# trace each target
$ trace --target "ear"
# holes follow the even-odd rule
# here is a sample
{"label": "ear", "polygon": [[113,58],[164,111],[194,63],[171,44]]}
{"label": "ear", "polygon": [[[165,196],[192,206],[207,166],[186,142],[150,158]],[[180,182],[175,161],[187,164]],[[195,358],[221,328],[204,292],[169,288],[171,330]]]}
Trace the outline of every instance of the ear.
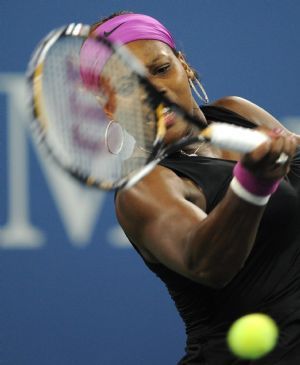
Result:
{"label": "ear", "polygon": [[195,78],[195,74],[194,72],[188,64],[183,54],[179,51],[177,56],[185,71],[189,79],[194,80]]}

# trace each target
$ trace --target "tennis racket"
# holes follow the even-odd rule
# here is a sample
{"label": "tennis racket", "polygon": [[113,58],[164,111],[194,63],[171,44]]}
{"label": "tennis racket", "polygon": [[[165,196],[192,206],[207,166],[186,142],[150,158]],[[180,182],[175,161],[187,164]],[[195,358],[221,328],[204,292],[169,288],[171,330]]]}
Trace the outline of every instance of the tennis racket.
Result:
{"label": "tennis racket", "polygon": [[[93,37],[97,51],[97,59],[87,60],[84,66],[80,57],[80,51],[85,39],[91,38],[89,26],[81,24],[71,24],[53,31],[42,40],[34,52],[29,63],[27,75],[31,98],[32,122],[32,129],[44,151],[65,171],[84,184],[106,190],[129,188],[150,172],[164,158],[188,145],[200,142],[210,143],[225,149],[244,153],[249,152],[268,139],[266,135],[257,131],[220,123],[213,123],[204,130],[199,120],[174,103],[156,89],[147,78],[147,73],[144,67],[126,48],[110,42],[105,37]],[[200,130],[198,135],[187,136],[171,144],[166,144],[164,140],[167,132],[167,120],[175,120],[180,119]],[[96,84],[90,85],[83,81],[81,71],[82,67],[86,67],[89,77],[96,80]]]}

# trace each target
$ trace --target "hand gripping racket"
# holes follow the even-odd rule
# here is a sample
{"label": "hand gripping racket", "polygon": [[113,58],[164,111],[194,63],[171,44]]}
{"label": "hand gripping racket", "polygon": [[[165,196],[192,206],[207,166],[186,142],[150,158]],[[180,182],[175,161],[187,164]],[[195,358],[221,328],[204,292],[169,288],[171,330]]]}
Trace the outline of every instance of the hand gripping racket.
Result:
{"label": "hand gripping racket", "polygon": [[[71,24],[53,31],[41,41],[34,52],[28,67],[27,77],[31,96],[32,126],[39,143],[60,167],[82,183],[106,190],[128,188],[132,186],[148,173],[164,158],[188,145],[200,142],[210,143],[225,149],[244,153],[249,152],[268,139],[266,135],[260,132],[222,123],[214,123],[204,129],[199,120],[174,103],[156,89],[147,78],[147,72],[144,67],[126,48],[111,43],[107,38],[97,37],[93,38],[97,51],[97,60],[91,59],[87,61],[88,76],[97,82],[89,87],[82,79],[80,70],[83,66],[79,56],[81,48],[87,37],[91,38],[89,26],[81,24]],[[198,135],[187,136],[171,144],[166,144],[164,140],[167,130],[167,120],[169,119],[182,120],[199,129]],[[96,61],[102,63],[99,70],[99,64],[95,66]]]}

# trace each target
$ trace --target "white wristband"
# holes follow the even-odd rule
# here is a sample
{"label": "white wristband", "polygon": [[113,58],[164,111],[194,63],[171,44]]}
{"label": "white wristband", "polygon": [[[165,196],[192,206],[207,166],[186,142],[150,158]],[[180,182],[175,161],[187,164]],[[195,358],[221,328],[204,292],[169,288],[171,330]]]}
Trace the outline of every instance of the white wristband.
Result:
{"label": "white wristband", "polygon": [[248,202],[258,206],[263,206],[267,204],[271,196],[271,195],[264,196],[260,196],[253,194],[248,191],[241,185],[236,177],[233,177],[233,178],[230,184],[230,187],[235,194],[242,199]]}

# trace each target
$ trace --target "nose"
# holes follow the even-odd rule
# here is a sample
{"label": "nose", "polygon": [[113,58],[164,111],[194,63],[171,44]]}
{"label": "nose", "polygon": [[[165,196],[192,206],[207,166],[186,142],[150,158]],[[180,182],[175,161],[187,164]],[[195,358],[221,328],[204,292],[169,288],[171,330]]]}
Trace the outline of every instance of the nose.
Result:
{"label": "nose", "polygon": [[158,80],[153,77],[148,77],[148,78],[151,83],[156,89],[157,91],[163,95],[167,95],[167,89],[166,85],[159,80]]}
{"label": "nose", "polygon": [[167,88],[163,85],[160,84],[156,82],[157,83],[152,83],[155,88],[158,92],[159,93],[158,97],[154,97],[154,102],[156,105],[157,106],[163,103],[163,99],[166,98],[170,101],[172,101],[172,100],[169,93]]}
{"label": "nose", "polygon": [[165,96],[167,95],[167,90],[166,86],[162,85],[156,85],[155,83],[154,87],[155,86],[159,93]]}

